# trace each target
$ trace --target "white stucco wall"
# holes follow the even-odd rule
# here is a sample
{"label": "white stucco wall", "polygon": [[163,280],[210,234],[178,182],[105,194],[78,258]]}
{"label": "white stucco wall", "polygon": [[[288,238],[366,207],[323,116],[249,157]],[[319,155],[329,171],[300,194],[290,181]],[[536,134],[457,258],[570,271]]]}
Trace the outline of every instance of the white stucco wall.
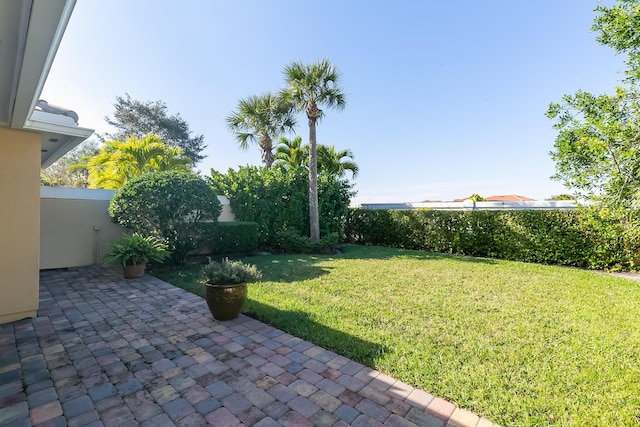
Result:
{"label": "white stucco wall", "polygon": [[[46,269],[76,267],[102,263],[104,255],[110,243],[119,238],[124,231],[121,226],[113,223],[109,217],[107,212],[110,201],[116,191],[108,190],[85,189],[56,187],[40,187],[40,269]],[[235,217],[232,212],[227,198],[223,196],[218,196],[223,208],[218,220],[222,222],[234,221]]]}

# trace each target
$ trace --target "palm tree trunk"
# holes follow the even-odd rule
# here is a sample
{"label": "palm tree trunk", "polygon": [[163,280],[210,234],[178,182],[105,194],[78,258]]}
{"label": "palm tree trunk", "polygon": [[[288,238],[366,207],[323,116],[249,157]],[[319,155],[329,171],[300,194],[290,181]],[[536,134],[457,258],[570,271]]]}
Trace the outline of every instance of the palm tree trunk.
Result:
{"label": "palm tree trunk", "polygon": [[318,242],[320,239],[319,218],[318,201],[317,163],[316,121],[318,120],[314,117],[309,117],[309,200],[310,224],[310,242]]}
{"label": "palm tree trunk", "polygon": [[261,158],[263,162],[267,168],[271,168],[274,161],[273,149],[272,145],[272,141],[271,137],[267,134],[260,134],[259,144],[261,151]]}

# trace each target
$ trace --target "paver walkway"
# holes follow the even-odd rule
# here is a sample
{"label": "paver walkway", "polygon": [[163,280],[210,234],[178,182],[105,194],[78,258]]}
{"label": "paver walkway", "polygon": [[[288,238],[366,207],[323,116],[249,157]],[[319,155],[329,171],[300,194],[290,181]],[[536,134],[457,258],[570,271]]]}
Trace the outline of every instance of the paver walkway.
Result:
{"label": "paver walkway", "polygon": [[212,318],[203,299],[148,275],[140,279],[123,280],[119,272],[94,265],[77,271],[58,270],[41,272],[40,306],[39,317],[0,326],[0,425],[5,426],[204,426],[277,426],[378,426],[495,426],[491,422],[390,377],[243,315],[234,321],[218,322]]}

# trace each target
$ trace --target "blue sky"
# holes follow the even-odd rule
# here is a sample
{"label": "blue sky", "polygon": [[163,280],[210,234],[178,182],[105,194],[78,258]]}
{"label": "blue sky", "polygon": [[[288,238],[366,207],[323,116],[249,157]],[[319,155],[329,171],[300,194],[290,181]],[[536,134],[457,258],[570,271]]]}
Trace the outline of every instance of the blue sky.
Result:
{"label": "blue sky", "polygon": [[[549,103],[579,89],[600,93],[611,92],[622,77],[623,61],[612,49],[597,45],[590,29],[598,2],[591,0],[484,1],[462,0],[457,2],[422,0],[360,2],[337,0],[319,2],[284,0],[192,0],[181,2],[158,0],[78,0],[42,95],[50,103],[75,110],[80,115],[80,125],[102,132],[109,130],[103,118],[112,114],[115,97],[129,93],[134,100],[163,100],[171,113],[180,113],[194,132],[205,136],[207,158],[197,166],[202,173],[261,162],[257,146],[242,152],[223,121],[241,98],[283,87],[282,67],[293,61],[311,62],[326,57],[342,70],[348,106],[342,111],[328,110],[318,129],[318,142],[353,151],[361,171],[355,180],[357,195],[355,202],[402,202],[454,199],[476,193],[483,195],[516,194],[541,199],[566,191],[561,183],[550,180],[555,168],[550,156],[556,132],[544,114]],[[308,139],[306,120],[301,116],[296,134]]]}

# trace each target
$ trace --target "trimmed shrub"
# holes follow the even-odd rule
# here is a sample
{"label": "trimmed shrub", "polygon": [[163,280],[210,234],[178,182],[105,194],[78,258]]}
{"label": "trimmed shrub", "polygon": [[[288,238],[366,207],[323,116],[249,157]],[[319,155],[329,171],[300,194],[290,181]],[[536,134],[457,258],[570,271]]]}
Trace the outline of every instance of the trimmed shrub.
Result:
{"label": "trimmed shrub", "polygon": [[285,253],[300,253],[304,254],[311,253],[321,253],[330,251],[335,247],[339,240],[339,233],[330,233],[324,236],[317,242],[311,242],[309,237],[301,236],[298,232],[289,230],[284,230],[277,233],[272,247],[275,251]]}
{"label": "trimmed shrub", "polygon": [[134,232],[163,238],[171,251],[171,258],[174,263],[183,263],[186,253],[201,246],[200,222],[216,222],[221,210],[221,205],[216,195],[205,181],[195,174],[180,172],[153,172],[144,174],[131,180],[116,192],[110,203],[108,212],[113,221]]}
{"label": "trimmed shrub", "polygon": [[619,214],[582,208],[574,211],[553,210],[537,211],[529,210],[515,211],[444,211],[422,210],[413,211],[351,210],[345,228],[345,234],[348,241],[363,244],[381,245],[446,253],[599,269],[635,269],[634,256],[640,246],[637,236]]}
{"label": "trimmed shrub", "polygon": [[246,254],[254,252],[258,249],[258,224],[254,222],[249,222],[236,221],[232,222],[221,222],[209,224],[202,224],[203,245],[208,248],[214,253],[219,254],[234,254],[239,253]]}
{"label": "trimmed shrub", "polygon": [[[211,184],[216,191],[223,194],[229,198],[231,207],[238,220],[258,223],[258,244],[261,248],[276,245],[276,234],[285,229],[301,237],[309,234],[308,175],[304,168],[291,168],[287,170],[253,166],[244,166],[235,170],[231,169],[224,175],[212,170]],[[347,217],[352,185],[347,180],[331,175],[321,173],[318,178],[320,231],[325,236],[331,233],[342,235],[343,225]]]}

